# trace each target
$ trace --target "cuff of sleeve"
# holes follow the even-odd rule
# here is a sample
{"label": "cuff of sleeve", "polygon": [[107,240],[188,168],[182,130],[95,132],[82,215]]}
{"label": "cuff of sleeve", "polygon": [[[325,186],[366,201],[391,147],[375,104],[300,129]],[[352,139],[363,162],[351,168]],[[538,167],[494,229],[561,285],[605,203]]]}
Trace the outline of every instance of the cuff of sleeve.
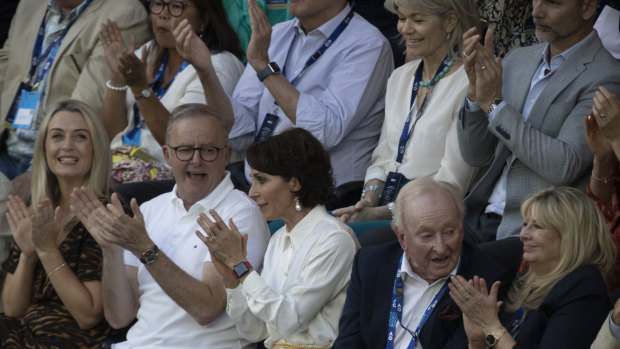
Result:
{"label": "cuff of sleeve", "polygon": [[470,100],[466,97],[465,103],[465,107],[467,111],[472,112],[479,111],[480,109],[480,107],[478,103]]}
{"label": "cuff of sleeve", "polygon": [[610,313],[609,318],[609,322],[610,330],[613,336],[616,340],[620,340],[620,325],[616,325],[613,320],[612,317],[612,313]]}
{"label": "cuff of sleeve", "polygon": [[493,121],[493,120],[497,115],[503,108],[507,103],[504,101],[502,101],[489,115],[488,120],[489,118],[489,122]]}
{"label": "cuff of sleeve", "polygon": [[247,307],[247,303],[244,296],[243,297],[242,285],[240,285],[233,289],[226,289],[227,301],[226,309],[226,313],[234,320],[240,318],[244,312]]}

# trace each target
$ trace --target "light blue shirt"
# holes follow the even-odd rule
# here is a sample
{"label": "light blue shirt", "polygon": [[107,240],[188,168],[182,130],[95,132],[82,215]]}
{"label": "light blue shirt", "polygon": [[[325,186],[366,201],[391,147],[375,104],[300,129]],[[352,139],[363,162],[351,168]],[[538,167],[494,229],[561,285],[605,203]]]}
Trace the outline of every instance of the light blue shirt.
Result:
{"label": "light blue shirt", "polygon": [[[235,122],[229,137],[235,150],[243,150],[248,144],[243,145],[238,141],[244,138],[252,140],[263,122],[267,113],[277,114],[280,118],[274,134],[278,134],[291,127],[301,127],[312,133],[325,147],[330,154],[336,185],[363,179],[367,168],[370,164],[372,151],[377,145],[384,116],[384,97],[388,78],[393,69],[393,59],[389,43],[375,27],[356,14],[343,32],[318,60],[304,72],[295,85],[300,94],[296,112],[295,126],[279,107],[274,107],[274,99],[263,83],[259,81],[253,68],[248,64],[230,99],[234,110]],[[268,56],[282,68],[286,66],[286,78],[291,81],[312,54],[321,46],[351,10],[348,4],[344,10],[315,30],[306,35],[301,29],[298,18],[274,26]]]}

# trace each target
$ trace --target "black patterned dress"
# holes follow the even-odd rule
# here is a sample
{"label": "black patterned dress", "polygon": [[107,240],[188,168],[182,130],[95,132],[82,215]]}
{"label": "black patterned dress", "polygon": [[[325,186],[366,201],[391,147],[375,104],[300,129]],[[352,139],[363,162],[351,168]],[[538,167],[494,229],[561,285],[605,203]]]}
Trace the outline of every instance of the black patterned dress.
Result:
{"label": "black patterned dress", "polygon": [[[65,349],[74,348],[99,348],[103,339],[110,335],[112,330],[104,320],[94,328],[87,330],[81,330],[56,293],[51,283],[47,278],[45,270],[39,262],[34,271],[33,292],[33,298],[22,319],[17,319],[0,314],[0,348],[6,349],[29,348],[61,348]],[[101,249],[82,225],[78,223],[67,236],[61,244],[59,249],[67,264],[81,282],[97,280],[101,280],[102,256]],[[9,257],[1,266],[9,273],[14,273],[18,264],[20,252],[16,244],[12,249]]]}

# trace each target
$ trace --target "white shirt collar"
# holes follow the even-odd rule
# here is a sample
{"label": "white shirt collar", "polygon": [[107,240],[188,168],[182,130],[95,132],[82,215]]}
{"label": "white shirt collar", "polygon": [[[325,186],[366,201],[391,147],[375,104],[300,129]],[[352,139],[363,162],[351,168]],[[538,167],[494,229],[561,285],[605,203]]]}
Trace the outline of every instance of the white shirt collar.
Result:
{"label": "white shirt collar", "polygon": [[[219,184],[206,196],[192,205],[186,213],[199,215],[198,214],[218,205],[221,201],[222,202],[234,187],[233,183],[230,179],[230,173],[225,170],[225,176]],[[178,195],[176,183],[172,190],[171,201],[174,206],[185,211],[183,200]]]}
{"label": "white shirt collar", "polygon": [[443,278],[437,280],[432,284],[430,284],[419,275],[413,271],[408,261],[407,256],[405,252],[403,252],[403,256],[402,261],[400,268],[401,272],[401,276],[403,279],[403,281],[406,281],[406,278],[409,277],[414,279],[420,282],[422,282],[430,286],[436,285],[438,283],[442,283],[446,280],[451,276],[456,275],[458,271],[458,267],[461,261],[461,257],[460,256],[456,267],[449,274]]}

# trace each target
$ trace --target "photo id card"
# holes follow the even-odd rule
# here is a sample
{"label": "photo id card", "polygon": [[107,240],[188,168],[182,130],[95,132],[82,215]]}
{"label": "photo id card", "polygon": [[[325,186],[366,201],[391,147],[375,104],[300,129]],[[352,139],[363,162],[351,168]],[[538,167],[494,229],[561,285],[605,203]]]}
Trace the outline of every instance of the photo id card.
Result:
{"label": "photo id card", "polygon": [[37,111],[41,94],[37,92],[22,90],[21,92],[21,96],[15,118],[12,124],[12,128],[30,129],[34,119],[36,118]]}

